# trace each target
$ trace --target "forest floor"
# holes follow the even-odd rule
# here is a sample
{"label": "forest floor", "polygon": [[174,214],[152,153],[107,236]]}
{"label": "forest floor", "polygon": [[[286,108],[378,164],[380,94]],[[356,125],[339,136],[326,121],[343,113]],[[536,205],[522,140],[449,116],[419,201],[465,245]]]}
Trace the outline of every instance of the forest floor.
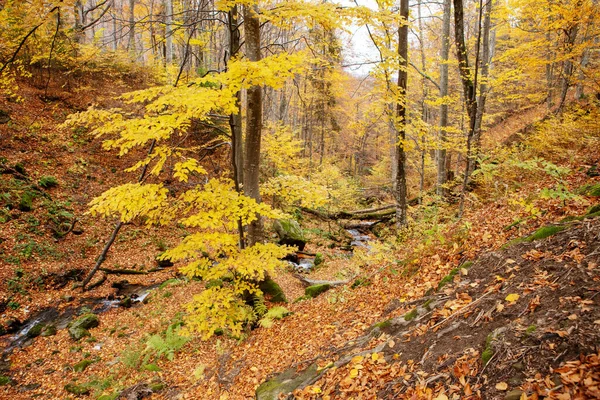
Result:
{"label": "forest floor", "polygon": [[[0,124],[0,193],[2,204],[0,243],[0,323],[5,330],[18,330],[42,309],[76,313],[89,309],[99,311],[99,326],[90,330],[92,336],[75,342],[63,328],[54,335],[33,337],[5,354],[0,365],[0,398],[14,399],[88,397],[110,399],[122,391],[133,399],[145,394],[158,399],[252,399],[259,385],[287,370],[293,377],[309,371],[293,395],[297,398],[484,398],[575,398],[598,398],[600,364],[598,351],[600,286],[600,217],[583,217],[599,199],[585,192],[567,198],[583,186],[599,184],[600,156],[597,152],[600,126],[588,133],[596,142],[565,141],[542,155],[566,171],[558,182],[555,175],[530,170],[482,182],[468,197],[466,213],[460,221],[455,218],[455,205],[437,205],[428,199],[410,210],[413,226],[400,243],[373,240],[371,250],[355,250],[352,257],[337,246],[345,231],[338,225],[304,217],[302,222],[311,239],[307,251],[325,254],[325,263],[308,275],[312,279],[353,279],[349,284],[331,289],[317,298],[285,304],[291,314],[268,328],[253,329],[241,341],[224,335],[204,341],[194,337],[180,348],[174,346],[161,356],[148,351],[150,335],[158,335],[168,342],[169,326],[179,326],[187,302],[206,285],[202,282],[183,282],[175,266],[157,269],[155,257],[186,234],[181,228],[162,229],[131,225],[122,230],[104,265],[111,269],[135,269],[143,274],[109,275],[106,283],[86,293],[72,287],[93,265],[115,223],[86,215],[88,201],[110,187],[135,179],[122,171],[142,154],[134,152],[120,158],[103,150],[100,142],[85,133],[58,126],[68,114],[87,107],[92,97],[99,107],[114,107],[113,97],[131,86],[110,80],[81,85],[79,92],[57,85],[47,94],[42,86],[23,85],[24,103],[0,103],[11,119]],[[146,299],[129,307],[113,307],[127,287],[155,286]],[[290,301],[304,295],[304,285],[289,271],[282,271],[276,279]],[[549,238],[518,243],[514,239],[527,237],[548,224],[559,226]],[[0,335],[0,347],[9,345],[15,333]],[[547,188],[565,196],[539,196]],[[588,113],[599,114],[596,106],[586,105]],[[213,165],[228,159],[224,151]],[[56,177],[54,186],[42,177]],[[21,204],[28,195],[31,205]]]}

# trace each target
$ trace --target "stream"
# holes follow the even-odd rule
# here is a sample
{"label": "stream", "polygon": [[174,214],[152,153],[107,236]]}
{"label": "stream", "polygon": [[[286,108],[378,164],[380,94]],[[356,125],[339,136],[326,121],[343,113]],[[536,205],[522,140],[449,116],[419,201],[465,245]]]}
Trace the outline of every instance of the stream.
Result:
{"label": "stream", "polygon": [[[346,231],[352,238],[350,242],[350,249],[347,249],[349,256],[355,248],[363,248],[368,250],[372,246],[368,243],[373,239],[360,231],[364,229],[369,229],[374,222],[369,221],[365,221],[350,229],[346,229]],[[303,255],[300,251],[297,255],[297,259],[293,261],[288,260],[288,262],[296,272],[309,273],[315,266],[315,255]]]}
{"label": "stream", "polygon": [[96,314],[100,314],[117,307],[129,307],[143,303],[152,290],[160,286],[160,284],[155,284],[148,286],[129,284],[121,284],[118,288],[116,296],[112,299],[100,298],[83,298],[78,306],[69,306],[63,310],[59,311],[57,307],[51,307],[41,310],[18,325],[17,331],[0,337],[0,353],[3,357],[9,354],[15,349],[30,345],[39,333],[33,335],[34,328],[39,325],[49,326],[50,325],[54,326],[56,330],[65,329],[72,320],[83,314],[90,312]]}
{"label": "stream", "polygon": [[[52,325],[58,330],[67,328],[70,322],[83,314],[90,312],[96,314],[100,314],[117,307],[131,307],[143,303],[152,290],[160,286],[160,283],[147,286],[124,283],[116,284],[117,292],[113,298],[83,298],[77,306],[73,305],[59,311],[58,307],[49,307],[38,312],[24,321],[15,323],[16,327],[12,332],[0,337],[0,368],[4,358],[15,349],[30,345],[41,332],[33,333],[39,325],[47,326]],[[360,231],[362,227],[356,227],[346,230],[352,238],[350,242],[351,249],[347,250],[350,255],[354,248],[370,248],[369,242],[371,238]],[[288,261],[297,272],[309,273],[315,266],[315,256],[298,252],[296,262]],[[364,228],[368,228],[371,223],[364,223]]]}

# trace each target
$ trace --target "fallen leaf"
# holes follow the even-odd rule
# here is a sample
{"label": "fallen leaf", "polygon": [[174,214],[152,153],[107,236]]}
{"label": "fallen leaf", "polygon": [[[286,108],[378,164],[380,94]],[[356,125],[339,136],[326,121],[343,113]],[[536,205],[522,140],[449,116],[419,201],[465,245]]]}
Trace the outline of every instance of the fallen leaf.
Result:
{"label": "fallen leaf", "polygon": [[436,398],[435,396],[434,400],[448,400],[448,397],[443,393],[439,394]]}
{"label": "fallen leaf", "polygon": [[390,340],[388,343],[388,345],[391,349],[392,348],[396,345],[395,344],[394,340]]}
{"label": "fallen leaf", "polygon": [[497,390],[504,391],[508,389],[508,384],[505,382],[500,382],[496,384],[495,387]]}
{"label": "fallen leaf", "polygon": [[506,296],[505,300],[510,302],[512,303],[517,301],[520,297],[520,295],[513,293]]}

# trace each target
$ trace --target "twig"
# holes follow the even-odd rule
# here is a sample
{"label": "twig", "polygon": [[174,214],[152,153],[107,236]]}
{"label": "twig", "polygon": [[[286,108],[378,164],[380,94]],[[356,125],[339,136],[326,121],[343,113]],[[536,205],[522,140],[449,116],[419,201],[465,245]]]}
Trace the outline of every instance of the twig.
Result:
{"label": "twig", "polygon": [[436,324],[431,328],[432,330],[448,321],[448,320],[452,319],[459,314],[463,312],[467,309],[478,303],[484,298],[492,292],[487,292],[489,293],[486,293],[476,300],[474,302],[470,303],[461,309],[452,314],[451,315],[440,322]]}

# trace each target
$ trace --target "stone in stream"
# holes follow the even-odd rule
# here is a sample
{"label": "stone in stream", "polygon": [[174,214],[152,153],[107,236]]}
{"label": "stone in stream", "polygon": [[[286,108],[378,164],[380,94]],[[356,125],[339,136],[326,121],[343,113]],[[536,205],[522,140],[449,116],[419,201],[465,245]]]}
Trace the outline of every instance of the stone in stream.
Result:
{"label": "stone in stream", "polygon": [[307,240],[300,226],[297,221],[291,219],[289,220],[278,220],[274,222],[273,227],[280,239],[279,243],[283,245],[296,246],[299,251],[303,251],[306,244]]}
{"label": "stone in stream", "polygon": [[86,336],[90,336],[89,329],[99,326],[99,321],[98,317],[94,314],[86,314],[74,321],[69,325],[69,333],[71,337],[75,340],[79,340]]}

